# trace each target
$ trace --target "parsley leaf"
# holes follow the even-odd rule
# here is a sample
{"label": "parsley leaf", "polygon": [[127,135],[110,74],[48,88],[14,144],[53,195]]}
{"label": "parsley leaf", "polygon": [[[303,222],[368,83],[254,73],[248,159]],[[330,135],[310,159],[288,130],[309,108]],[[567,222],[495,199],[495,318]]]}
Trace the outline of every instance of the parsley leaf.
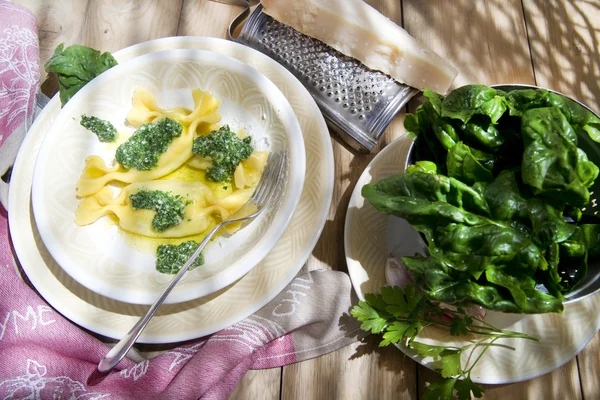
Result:
{"label": "parsley leaf", "polygon": [[409,337],[414,336],[414,331],[418,328],[415,323],[410,323],[395,321],[391,325],[387,327],[386,331],[383,336],[384,340],[378,345],[381,347],[385,346],[391,343],[398,343],[402,341],[404,337]]}
{"label": "parsley leaf", "polygon": [[427,391],[424,393],[423,398],[425,400],[452,400],[454,388],[458,378],[451,378],[449,379],[445,379],[433,382],[427,387]]}
{"label": "parsley leaf", "polygon": [[[520,338],[532,340],[538,340],[523,333],[501,330],[486,323],[482,324],[471,317],[462,308],[452,309],[444,309],[424,296],[411,285],[403,289],[396,287],[381,287],[381,294],[365,293],[365,301],[361,301],[351,310],[351,314],[361,322],[361,330],[382,334],[383,338],[379,346],[384,346],[394,343],[402,344],[411,348],[423,357],[430,357],[441,365],[440,371],[443,379],[428,386],[424,400],[452,399],[455,387],[460,400],[470,399],[470,393],[479,398],[483,393],[483,389],[471,382],[470,373],[478,358],[469,366],[462,366],[461,355],[476,346],[483,346],[483,353],[499,338]],[[415,340],[423,328],[431,325],[441,325],[449,328],[452,336],[478,335],[484,338],[480,340],[470,342],[461,347],[429,345]],[[453,318],[449,324],[443,319],[444,315],[449,315]]]}
{"label": "parsley leaf", "polygon": [[473,321],[471,317],[465,316],[464,318],[459,316],[455,316],[452,320],[450,328],[450,335],[455,336],[468,335],[469,333],[468,327],[471,325]]}
{"label": "parsley leaf", "polygon": [[452,377],[459,376],[462,372],[460,355],[461,357],[461,351],[457,350],[444,350],[440,355],[441,357],[442,369],[441,373],[442,377],[447,378]]}
{"label": "parsley leaf", "polygon": [[388,321],[384,318],[380,317],[376,309],[366,302],[360,301],[358,305],[353,308],[351,312],[352,316],[361,321],[361,329],[365,331],[369,331],[372,333],[378,333],[382,332],[386,325]]}
{"label": "parsley leaf", "polygon": [[432,357],[436,361],[440,359],[440,355],[443,351],[447,349],[447,348],[443,346],[427,345],[427,344],[415,341],[411,341],[409,345],[413,349],[422,357]]}
{"label": "parsley leaf", "polygon": [[459,400],[469,400],[472,398],[471,393],[473,393],[473,397],[480,398],[483,396],[484,390],[480,387],[473,383],[469,376],[466,379],[460,380],[456,383],[455,387],[457,391],[457,396]]}

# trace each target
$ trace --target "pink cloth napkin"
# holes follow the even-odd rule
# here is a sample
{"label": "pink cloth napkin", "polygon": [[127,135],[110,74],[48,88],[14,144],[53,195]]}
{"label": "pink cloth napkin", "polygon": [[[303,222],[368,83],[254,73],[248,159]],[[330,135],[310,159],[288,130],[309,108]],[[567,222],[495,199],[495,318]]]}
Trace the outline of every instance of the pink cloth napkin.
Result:
{"label": "pink cloth napkin", "polygon": [[[7,224],[7,185],[3,181],[0,190],[0,313],[0,399],[226,399],[249,369],[273,368],[325,354],[358,340],[361,335],[358,323],[347,314],[355,301],[348,275],[333,271],[315,271],[297,277],[273,300],[254,315],[211,336],[193,341],[148,360],[137,362],[130,359],[123,360],[115,370],[106,376],[95,369],[108,350],[107,345],[70,322],[55,311],[18,276],[11,250]],[[34,111],[39,78],[39,61],[36,19],[22,7],[0,0],[0,175],[4,174],[13,163]]]}

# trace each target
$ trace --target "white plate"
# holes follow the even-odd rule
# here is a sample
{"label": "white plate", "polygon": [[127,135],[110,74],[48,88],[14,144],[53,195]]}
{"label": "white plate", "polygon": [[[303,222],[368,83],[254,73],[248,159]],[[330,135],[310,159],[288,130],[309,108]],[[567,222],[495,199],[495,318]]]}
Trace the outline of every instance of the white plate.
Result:
{"label": "white plate", "polygon": [[[301,126],[306,152],[306,178],[297,209],[288,228],[270,253],[254,268],[234,284],[212,295],[191,301],[161,307],[140,338],[141,343],[162,343],[177,342],[208,335],[233,324],[252,314],[266,304],[290,282],[306,261],[315,245],[327,218],[333,189],[333,156],[329,132],[318,108],[305,88],[284,68],[268,57],[247,47],[220,39],[193,37],[173,37],[142,43],[115,53],[117,60],[122,63],[137,56],[161,50],[188,48],[209,50],[231,56],[250,65],[262,73],[279,88],[289,101]],[[144,313],[147,307],[112,300],[87,289],[72,278],[54,261],[41,240],[33,219],[30,195],[34,165],[43,137],[60,111],[59,98],[54,98],[34,123],[21,148],[15,164],[9,195],[9,227],[16,254],[26,275],[45,300],[59,312],[82,327],[111,338],[121,338]]]}
{"label": "white plate", "polygon": [[[565,306],[563,314],[546,314],[518,316],[489,312],[485,320],[500,328],[526,333],[539,338],[539,342],[523,340],[504,340],[495,342],[512,346],[515,350],[491,346],[472,371],[471,378],[477,383],[500,384],[526,380],[545,374],[566,363],[578,354],[600,329],[600,295],[595,295]],[[378,292],[380,287],[386,285],[385,272],[385,262],[389,254],[399,250],[409,255],[410,249],[419,250],[412,227],[400,218],[381,214],[362,197],[360,192],[364,185],[403,171],[411,141],[408,137],[404,136],[391,143],[376,156],[365,170],[358,181],[351,197],[346,218],[344,239],[346,259],[351,280],[359,298],[364,301],[364,293]],[[430,327],[422,332],[423,342],[441,345],[458,345],[465,344],[441,329]],[[440,367],[430,359],[422,359],[409,349],[400,348],[416,361],[432,369]],[[463,354],[463,364],[470,354]]]}
{"label": "white plate", "polygon": [[140,304],[153,304],[174,276],[155,270],[156,250],[151,246],[135,246],[117,227],[102,217],[89,226],[78,226],[73,222],[79,202],[75,189],[88,155],[101,156],[107,165],[114,163],[115,145],[101,142],[78,123],[82,115],[92,115],[111,121],[119,131],[125,130],[126,115],[131,109],[133,93],[140,88],[155,94],[160,106],[167,108],[181,106],[193,109],[191,91],[196,88],[207,91],[220,100],[221,125],[230,125],[233,130],[243,129],[258,143],[269,143],[268,151],[287,150],[289,154],[289,169],[285,188],[279,208],[269,207],[254,221],[231,237],[221,237],[207,247],[204,265],[185,274],[164,303],[183,302],[211,294],[238,280],[266,256],[284,232],[298,203],[304,182],[305,152],[302,133],[294,112],[284,96],[275,85],[252,67],[228,56],[203,50],[179,49],[151,53],[115,66],[89,83],[66,104],[46,134],[36,162],[32,191],[32,202],[36,224],[46,248],[62,268],[82,285],[102,295],[119,301]]}

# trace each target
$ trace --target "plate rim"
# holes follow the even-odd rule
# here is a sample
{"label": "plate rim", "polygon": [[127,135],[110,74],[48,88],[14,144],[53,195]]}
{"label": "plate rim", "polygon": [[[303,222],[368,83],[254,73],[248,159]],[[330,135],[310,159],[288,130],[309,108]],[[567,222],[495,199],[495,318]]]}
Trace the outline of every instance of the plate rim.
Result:
{"label": "plate rim", "polygon": [[[271,285],[254,304],[240,314],[221,320],[220,324],[198,328],[189,334],[148,334],[146,330],[139,338],[138,343],[159,344],[180,342],[199,338],[216,332],[244,319],[253,314],[273,299],[297,274],[309,258],[324,229],[330,211],[333,194],[334,175],[330,172],[321,189],[320,215],[316,223],[314,232],[299,252],[294,267],[275,284]],[[304,86],[286,69],[267,56],[251,48],[221,38],[194,36],[172,36],[141,42],[118,51],[113,54],[117,60],[157,51],[160,47],[173,48],[204,48],[213,45],[225,54],[242,52],[256,57],[258,63],[272,66],[286,82],[290,82],[306,95],[312,109],[318,111],[318,107]],[[21,263],[22,269],[41,297],[61,315],[81,327],[108,338],[118,339],[126,333],[130,326],[120,329],[114,326],[100,325],[98,321],[87,319],[75,310],[61,303],[60,298],[55,298],[56,294],[45,289],[37,277],[32,275],[31,267]],[[322,137],[319,143],[325,146],[323,161],[329,171],[333,171],[334,161],[332,143],[326,123],[321,113],[315,112],[314,121]],[[17,188],[15,184],[9,191],[9,231],[15,232],[15,218],[10,217],[15,214],[15,199]],[[55,108],[59,102],[58,93],[42,111],[31,127],[34,128],[50,115],[53,103]],[[28,247],[15,235],[11,236],[16,256],[28,252]],[[112,311],[100,309],[77,296],[69,292],[75,300],[95,309],[104,316],[115,315]],[[20,170],[27,157],[22,150],[27,146],[22,145],[15,163],[15,171]],[[34,141],[33,136],[27,135],[24,142]],[[133,324],[137,318],[131,318]],[[30,192],[31,187],[24,189]]]}
{"label": "plate rim", "polygon": [[287,228],[297,208],[304,183],[306,158],[304,143],[301,128],[292,107],[279,88],[265,76],[250,65],[226,55],[207,50],[189,49],[170,49],[150,53],[136,57],[114,67],[95,78],[79,91],[59,112],[49,129],[45,134],[35,161],[32,188],[32,200],[33,216],[43,243],[54,260],[60,265],[62,269],[83,286],[101,295],[121,302],[150,305],[160,296],[160,292],[139,287],[115,291],[108,281],[97,279],[99,274],[87,274],[69,255],[60,244],[51,227],[52,219],[46,211],[45,191],[43,183],[47,166],[53,156],[47,144],[61,133],[59,124],[73,115],[71,110],[79,108],[80,99],[91,95],[115,76],[122,77],[123,73],[127,73],[148,62],[161,64],[168,60],[174,60],[181,63],[207,60],[218,67],[227,66],[227,71],[240,75],[251,81],[272,105],[285,130],[290,149],[294,149],[294,153],[290,158],[295,168],[290,168],[289,182],[280,207],[275,211],[272,221],[267,229],[268,241],[263,237],[249,252],[250,256],[245,256],[234,261],[234,266],[218,272],[209,278],[174,289],[163,304],[171,304],[184,302],[210,295],[237,281],[263,260],[275,246]]}
{"label": "plate rim", "polygon": [[[371,161],[360,176],[355,187],[353,188],[347,209],[344,228],[344,247],[345,257],[351,282],[357,296],[361,301],[365,299],[360,286],[364,282],[359,282],[359,278],[357,268],[357,262],[349,257],[349,253],[351,246],[350,233],[348,227],[352,225],[352,221],[355,211],[350,210],[352,206],[356,204],[357,200],[361,196],[359,184],[382,159],[390,152],[398,151],[397,147],[405,140],[410,140],[404,132],[382,149]],[[514,378],[508,377],[504,379],[486,379],[485,376],[471,376],[473,382],[483,384],[504,384],[520,382],[532,379],[544,375],[557,369],[569,362],[583,350],[594,337],[600,328],[600,318],[596,322],[596,329],[590,331],[591,333],[580,340],[574,351],[564,355],[556,362],[545,368],[539,369],[532,373]],[[433,363],[420,360],[417,354],[401,345],[395,344],[398,349],[408,356],[414,361],[434,371]],[[589,296],[577,303],[582,304],[587,301],[591,303],[592,299],[600,300],[600,293],[595,296]],[[527,315],[523,318],[531,318],[536,316],[542,318],[547,315],[549,318],[551,314],[540,314],[538,315]]]}

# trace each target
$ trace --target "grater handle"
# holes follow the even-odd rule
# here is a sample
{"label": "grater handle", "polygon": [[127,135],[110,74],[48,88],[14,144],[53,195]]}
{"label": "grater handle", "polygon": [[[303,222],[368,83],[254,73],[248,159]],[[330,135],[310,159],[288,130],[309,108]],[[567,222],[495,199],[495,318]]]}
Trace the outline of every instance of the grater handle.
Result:
{"label": "grater handle", "polygon": [[246,5],[244,10],[235,18],[232,21],[229,26],[227,31],[229,40],[234,41],[235,41],[234,37],[233,36],[234,31],[241,25],[244,20],[246,20],[250,13],[250,0],[245,0]]}

